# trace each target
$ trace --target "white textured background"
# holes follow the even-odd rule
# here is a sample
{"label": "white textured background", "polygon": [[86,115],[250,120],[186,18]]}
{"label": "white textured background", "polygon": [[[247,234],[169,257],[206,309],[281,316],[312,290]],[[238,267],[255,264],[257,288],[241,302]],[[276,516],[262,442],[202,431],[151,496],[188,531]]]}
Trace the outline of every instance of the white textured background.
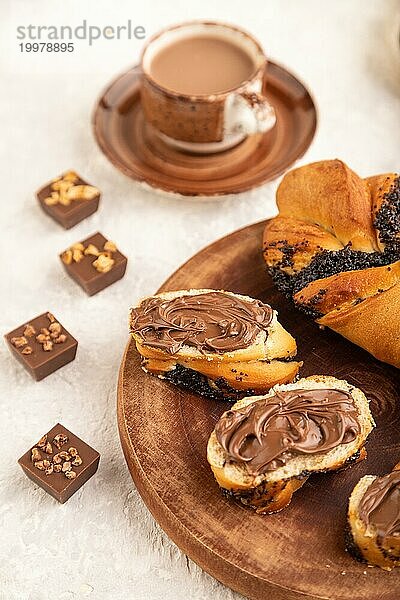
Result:
{"label": "white textured background", "polygon": [[[238,599],[237,595],[220,585],[184,556],[157,526],[139,497],[122,457],[116,423],[116,380],[121,354],[127,340],[127,308],[141,296],[152,293],[175,268],[206,244],[235,229],[273,214],[276,182],[235,199],[203,203],[190,200],[170,200],[142,190],[108,164],[93,140],[89,119],[96,98],[105,83],[136,61],[143,43],[138,41],[101,41],[90,48],[80,41],[73,55],[20,54],[14,28],[31,23],[77,25],[85,18],[93,25],[123,25],[129,17],[135,25],[145,25],[148,35],[172,22],[194,18],[218,18],[240,24],[258,36],[270,56],[296,72],[312,90],[320,110],[320,122],[316,138],[302,162],[340,156],[362,175],[399,169],[400,131],[400,61],[390,45],[400,7],[394,0],[250,0],[187,0],[138,2],[115,0],[1,0],[1,186],[1,268],[3,273],[0,312],[1,332],[6,332],[49,309],[79,341],[77,360],[38,384],[33,382],[1,344],[0,528],[0,600],[142,599],[161,600]],[[15,460],[58,420],[101,452],[99,472],[62,507],[24,476]],[[57,257],[59,251],[99,229],[114,241],[130,259],[124,280],[90,299],[63,272]],[[104,192],[99,212],[66,233],[40,211],[32,193],[43,183],[69,168],[75,169]]]}

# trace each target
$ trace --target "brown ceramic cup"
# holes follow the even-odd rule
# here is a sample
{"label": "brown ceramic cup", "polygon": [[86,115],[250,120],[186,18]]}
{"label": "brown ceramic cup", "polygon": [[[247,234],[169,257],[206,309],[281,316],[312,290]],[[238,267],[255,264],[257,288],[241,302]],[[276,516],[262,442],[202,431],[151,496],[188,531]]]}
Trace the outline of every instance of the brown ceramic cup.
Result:
{"label": "brown ceramic cup", "polygon": [[[181,24],[164,30],[154,36],[144,48],[141,59],[143,77],[141,89],[141,101],[146,120],[166,142],[181,150],[198,153],[206,153],[223,151],[237,144],[249,135],[269,130],[275,123],[275,111],[262,94],[263,82],[267,61],[261,46],[251,35],[236,27],[216,22],[195,21]],[[152,60],[160,50],[182,38],[202,35],[219,37],[237,45],[247,53],[254,65],[254,69],[247,79],[237,87],[220,93],[189,95],[163,87],[153,77],[151,71]]]}

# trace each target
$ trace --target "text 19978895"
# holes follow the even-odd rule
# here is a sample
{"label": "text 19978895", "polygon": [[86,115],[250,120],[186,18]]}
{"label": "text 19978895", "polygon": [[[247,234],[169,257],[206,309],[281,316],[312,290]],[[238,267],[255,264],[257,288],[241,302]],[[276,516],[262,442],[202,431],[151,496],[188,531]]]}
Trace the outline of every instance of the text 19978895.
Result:
{"label": "text 19978895", "polygon": [[24,42],[19,44],[20,52],[31,52],[35,53],[52,52],[56,53],[61,52],[74,52],[74,42]]}

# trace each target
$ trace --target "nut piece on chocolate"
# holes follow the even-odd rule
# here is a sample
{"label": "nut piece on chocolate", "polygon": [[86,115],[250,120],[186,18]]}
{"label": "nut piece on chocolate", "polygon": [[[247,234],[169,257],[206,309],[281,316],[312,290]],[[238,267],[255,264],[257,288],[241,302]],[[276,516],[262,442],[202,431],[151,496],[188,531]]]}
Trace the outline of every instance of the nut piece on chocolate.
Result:
{"label": "nut piece on chocolate", "polygon": [[[97,470],[100,457],[99,453],[60,424],[57,424],[35,445],[30,448],[18,461],[26,475],[39,486],[61,503],[66,502]],[[43,438],[47,438],[46,444],[51,446],[52,452],[43,457],[38,447]],[[77,453],[72,460],[71,450]]]}
{"label": "nut piece on chocolate", "polygon": [[73,171],[69,171],[47,184],[37,192],[37,198],[43,210],[63,227],[67,230],[98,210],[99,201],[101,194],[99,190],[82,179],[78,174]]}
{"label": "nut piece on chocolate", "polygon": [[127,259],[117,248],[114,242],[110,241],[99,232],[82,241],[76,243],[59,255],[63,265],[70,277],[78,283],[90,297],[120,279],[124,276],[127,264]]}
{"label": "nut piece on chocolate", "polygon": [[78,342],[62,326],[51,313],[46,312],[24,324],[4,336],[10,350],[35,380],[39,381],[73,360],[76,354]]}

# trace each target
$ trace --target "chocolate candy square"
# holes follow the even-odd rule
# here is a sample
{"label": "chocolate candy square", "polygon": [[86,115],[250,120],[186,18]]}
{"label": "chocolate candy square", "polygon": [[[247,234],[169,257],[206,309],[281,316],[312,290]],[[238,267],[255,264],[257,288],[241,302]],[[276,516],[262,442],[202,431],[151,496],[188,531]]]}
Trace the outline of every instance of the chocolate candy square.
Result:
{"label": "chocolate candy square", "polygon": [[90,185],[77,174],[73,171],[68,171],[42,188],[37,193],[37,198],[43,210],[63,227],[69,229],[98,210],[99,201],[101,193],[96,187]]}
{"label": "chocolate candy square", "polygon": [[18,460],[18,462],[27,476],[61,503],[66,502],[97,470],[100,457],[99,453],[64,427],[58,423]]}
{"label": "chocolate candy square", "polygon": [[4,336],[11,351],[37,382],[73,360],[76,354],[78,342],[56,319],[52,313],[48,312],[42,314],[10,332]]}
{"label": "chocolate candy square", "polygon": [[60,257],[65,269],[72,279],[76,281],[85,291],[90,296],[92,296],[120,279],[124,276],[127,264],[127,259],[116,247],[114,243],[108,240],[99,232],[82,241],[75,244],[63,252]]}

